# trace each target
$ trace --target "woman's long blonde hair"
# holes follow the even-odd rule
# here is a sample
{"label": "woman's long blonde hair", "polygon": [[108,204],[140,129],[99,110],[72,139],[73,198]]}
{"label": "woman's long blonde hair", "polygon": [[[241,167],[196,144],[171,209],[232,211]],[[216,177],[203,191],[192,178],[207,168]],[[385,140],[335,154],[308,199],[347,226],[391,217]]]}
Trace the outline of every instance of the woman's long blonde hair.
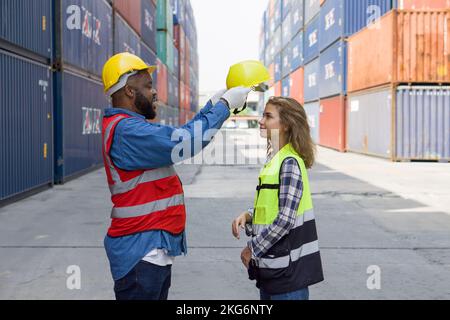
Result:
{"label": "woman's long blonde hair", "polygon": [[298,154],[303,160],[308,169],[314,166],[316,146],[311,138],[310,129],[308,122],[306,113],[302,105],[294,99],[285,97],[273,97],[269,99],[268,104],[274,105],[277,109],[279,113],[281,123],[287,130],[286,134],[287,142],[292,144],[293,147]]}

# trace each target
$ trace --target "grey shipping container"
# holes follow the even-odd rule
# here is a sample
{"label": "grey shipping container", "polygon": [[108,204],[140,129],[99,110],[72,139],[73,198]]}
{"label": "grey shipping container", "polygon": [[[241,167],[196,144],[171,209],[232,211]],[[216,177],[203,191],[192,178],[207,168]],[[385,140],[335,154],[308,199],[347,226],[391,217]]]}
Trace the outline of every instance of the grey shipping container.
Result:
{"label": "grey shipping container", "polygon": [[0,39],[8,43],[0,41],[0,47],[7,48],[7,43],[17,46],[45,58],[50,59],[52,55],[52,25],[53,21],[52,14],[52,0],[0,0]]}
{"label": "grey shipping container", "polygon": [[379,156],[387,158],[391,158],[392,154],[391,146],[392,128],[392,89],[389,87],[365,92],[359,94],[349,94],[347,101],[347,149],[350,151]]}
{"label": "grey shipping container", "polygon": [[310,126],[311,136],[315,144],[319,143],[319,139],[320,129],[319,125],[320,123],[320,106],[319,102],[311,102],[313,103],[308,103],[304,104],[304,108],[307,115],[309,126]]}
{"label": "grey shipping container", "polygon": [[56,95],[55,122],[55,183],[63,183],[67,180],[89,171],[97,167],[103,163],[102,156],[102,142],[101,138],[102,120],[104,109],[108,106],[108,102],[103,92],[103,85],[99,82],[68,72],[57,73],[57,81],[58,91]]}
{"label": "grey shipping container", "polygon": [[385,87],[349,95],[347,110],[348,130],[348,150],[388,158],[394,160],[437,160],[450,161],[450,87],[418,86],[402,86],[395,89]]}
{"label": "grey shipping container", "polygon": [[0,50],[0,100],[0,200],[4,200],[34,189],[43,186],[51,185],[53,181],[53,146],[52,142],[53,128],[53,103],[52,96],[53,84],[50,70],[48,66],[28,60]]}
{"label": "grey shipping container", "polygon": [[113,50],[113,43],[112,39],[113,35],[112,22],[112,7],[104,0],[93,1],[89,0],[57,0],[57,18],[60,23],[57,23],[56,36],[59,41],[56,41],[57,49],[57,57],[62,58],[62,62],[100,77],[101,76],[104,63],[111,57]]}

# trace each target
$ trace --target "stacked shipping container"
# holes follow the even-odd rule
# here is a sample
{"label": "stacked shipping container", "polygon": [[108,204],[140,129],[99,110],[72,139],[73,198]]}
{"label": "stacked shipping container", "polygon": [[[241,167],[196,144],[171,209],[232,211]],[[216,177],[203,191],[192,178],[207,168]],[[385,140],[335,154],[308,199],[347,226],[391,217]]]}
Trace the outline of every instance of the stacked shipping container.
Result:
{"label": "stacked shipping container", "polygon": [[[379,20],[377,29],[367,28],[349,38],[349,55],[348,76],[349,102],[347,115],[348,123],[349,150],[397,160],[450,160],[449,153],[450,119],[449,115],[450,93],[445,85],[450,83],[450,53],[446,47],[450,39],[447,26],[450,19],[450,10],[422,10],[394,10]],[[411,8],[417,6],[423,9],[424,1],[400,1],[401,7]],[[362,128],[360,122],[367,124]]]}
{"label": "stacked shipping container", "polygon": [[[25,0],[5,0],[0,3],[0,16],[2,20],[0,26],[0,105],[1,109],[0,126],[0,201],[42,187],[47,187],[53,183],[53,144],[52,140],[53,132],[53,81],[51,73],[52,39],[52,0],[37,0],[32,2]],[[34,13],[30,19],[23,19],[23,13],[29,11]]]}
{"label": "stacked shipping container", "polygon": [[[175,126],[192,118],[193,114],[188,103],[198,101],[198,64],[195,23],[189,0],[161,1],[167,11],[163,21],[159,21],[157,3],[153,0],[98,0],[35,0],[31,3],[27,0],[5,0],[0,3],[0,68],[2,76],[0,87],[2,93],[0,100],[3,115],[1,123],[0,201],[14,198],[37,188],[67,181],[102,164],[101,143],[101,122],[103,111],[109,104],[103,92],[101,74],[103,65],[109,57],[115,53],[126,51],[139,55],[149,64],[159,66],[154,75],[154,81],[164,105],[159,109],[158,122]],[[181,40],[172,31],[166,39],[168,47],[173,49],[173,55],[161,52],[158,43],[157,22],[165,22],[166,31],[173,30],[173,23],[183,23],[183,31],[188,29],[189,37],[183,35],[182,46],[191,48],[187,57],[185,48],[180,55],[173,41]],[[180,115],[181,101],[184,107],[183,119]],[[24,12],[32,12],[27,19],[23,19]],[[188,73],[180,69],[190,67]],[[183,89],[183,97],[179,96]]]}
{"label": "stacked shipping container", "polygon": [[[447,138],[434,142],[434,136],[440,137],[449,136],[448,117],[432,126],[433,121],[429,113],[420,113],[424,118],[416,118],[416,113],[406,111],[412,101],[420,105],[447,104],[446,89],[434,86],[448,84],[450,80],[449,52],[447,48],[450,0],[431,1],[409,0],[306,0],[302,1],[282,0],[271,1],[263,17],[260,56],[271,71],[274,65],[273,93],[293,97],[304,105],[310,124],[313,138],[318,144],[341,151],[349,150],[384,156],[395,160],[408,159],[448,159],[449,149],[445,150]],[[417,131],[415,137],[405,137],[404,127],[411,128],[416,120],[428,121],[423,130],[429,128],[430,132]],[[281,10],[283,35],[280,49],[277,38],[277,10]],[[397,89],[398,84],[428,84],[432,87],[412,87]],[[388,114],[375,116],[374,110],[366,110],[371,101],[375,111]],[[277,51],[281,50],[281,73],[278,68]],[[427,144],[422,148],[409,148],[412,144]],[[373,101],[378,101],[390,106],[387,110]],[[414,115],[407,125],[404,120],[410,113]],[[380,133],[375,131],[379,128],[390,128]],[[411,150],[425,150],[413,155]],[[437,107],[442,115],[448,112]],[[435,95],[441,99],[429,100]],[[420,102],[413,97],[423,97]],[[365,89],[370,98],[364,97]],[[380,119],[377,123],[368,119]],[[424,133],[433,136],[423,138]],[[289,42],[291,50],[285,49]],[[396,8],[410,11],[395,11]],[[303,80],[299,82],[300,72]],[[385,141],[390,141],[388,148]]]}

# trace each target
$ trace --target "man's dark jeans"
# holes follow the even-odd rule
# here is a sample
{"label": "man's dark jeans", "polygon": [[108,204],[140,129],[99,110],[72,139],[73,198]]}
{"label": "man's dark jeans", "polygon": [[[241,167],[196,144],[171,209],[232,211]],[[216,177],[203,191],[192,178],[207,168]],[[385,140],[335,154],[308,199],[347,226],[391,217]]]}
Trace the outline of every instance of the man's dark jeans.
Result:
{"label": "man's dark jeans", "polygon": [[117,300],[167,300],[169,290],[171,283],[171,265],[165,266],[158,266],[141,260],[125,277],[119,280],[115,281],[114,289]]}

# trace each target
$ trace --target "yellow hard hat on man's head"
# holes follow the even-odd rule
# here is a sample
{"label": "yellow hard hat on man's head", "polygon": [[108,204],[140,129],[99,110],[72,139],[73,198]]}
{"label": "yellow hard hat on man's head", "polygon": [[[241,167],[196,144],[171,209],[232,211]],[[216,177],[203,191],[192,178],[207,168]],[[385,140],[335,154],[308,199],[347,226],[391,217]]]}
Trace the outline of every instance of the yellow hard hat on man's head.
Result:
{"label": "yellow hard hat on man's head", "polygon": [[105,64],[103,68],[102,78],[104,86],[104,90],[109,96],[116,92],[125,86],[127,81],[129,77],[135,74],[140,71],[147,70],[151,74],[156,70],[156,66],[150,66],[145,63],[142,59],[137,56],[127,52],[123,52],[115,55],[108,60]]}
{"label": "yellow hard hat on man's head", "polygon": [[229,89],[241,86],[249,88],[253,87],[257,87],[262,84],[270,80],[271,78],[268,70],[260,61],[248,60],[236,64],[231,67],[227,79],[227,88]]}

